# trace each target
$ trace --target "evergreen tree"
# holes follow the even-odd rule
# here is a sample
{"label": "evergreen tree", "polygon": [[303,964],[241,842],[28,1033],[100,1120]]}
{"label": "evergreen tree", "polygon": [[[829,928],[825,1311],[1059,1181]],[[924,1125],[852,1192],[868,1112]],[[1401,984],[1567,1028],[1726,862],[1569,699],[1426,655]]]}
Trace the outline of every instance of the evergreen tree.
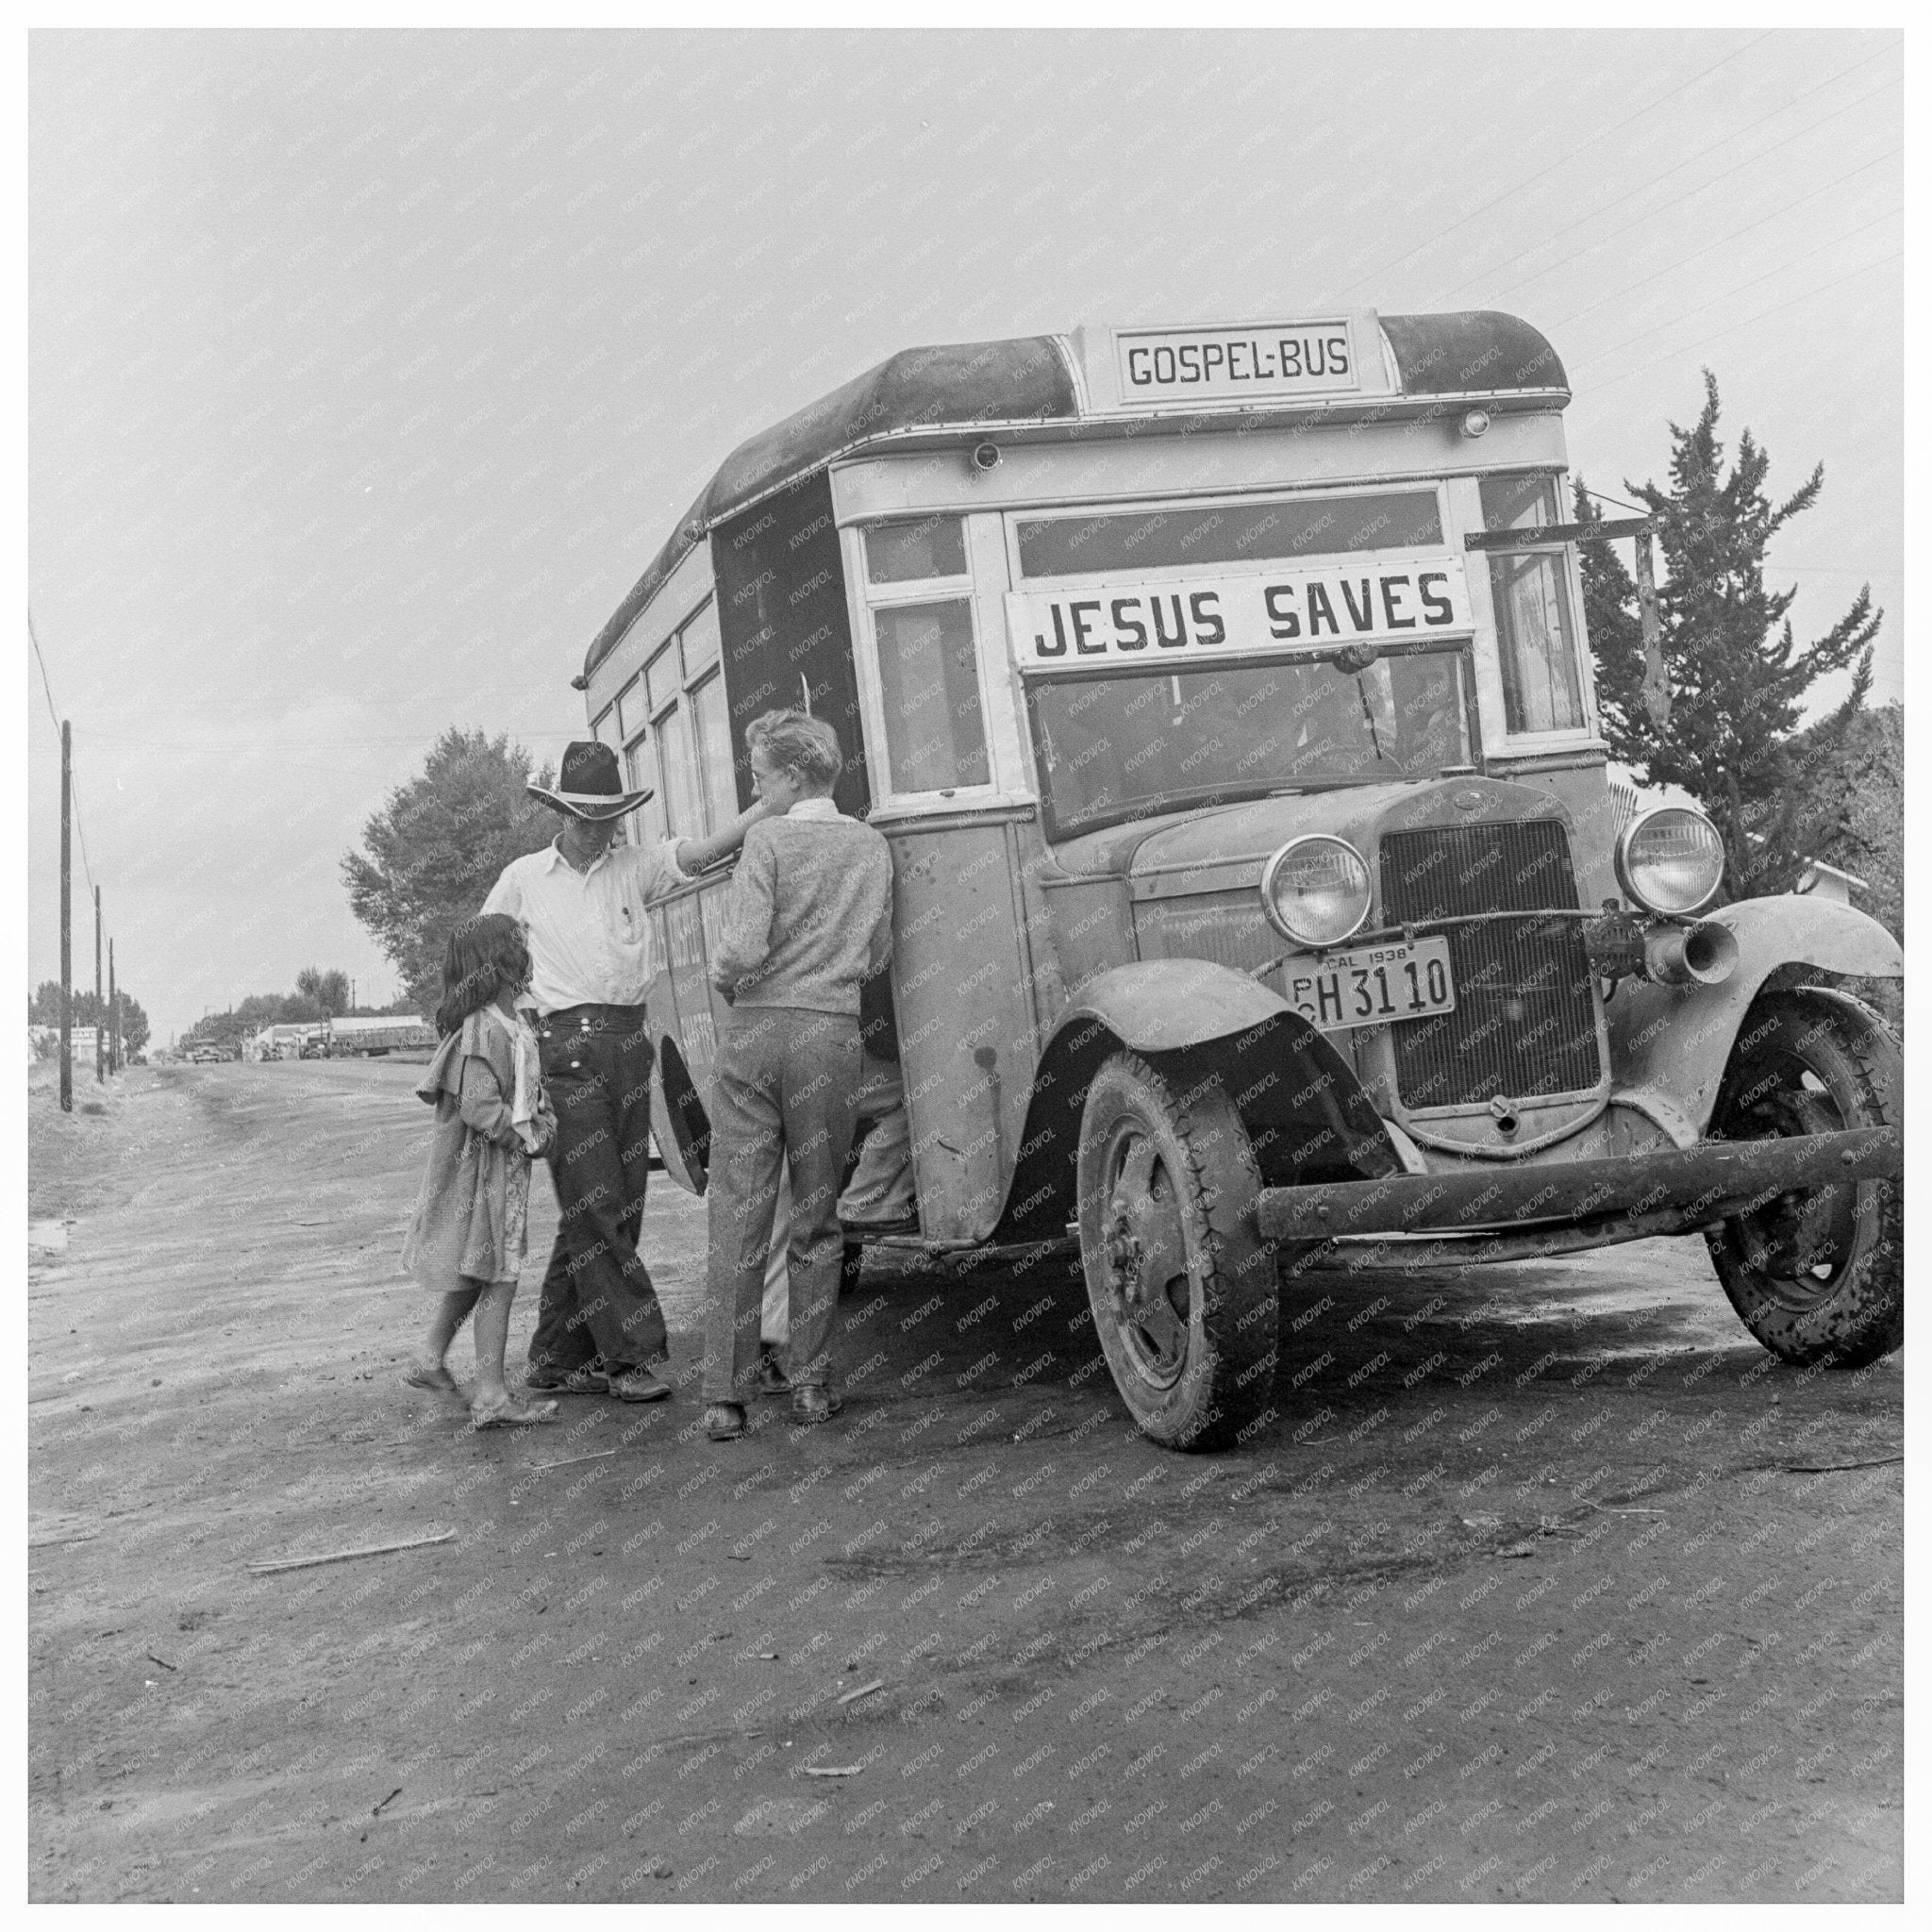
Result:
{"label": "evergreen tree", "polygon": [[[550,842],[559,829],[556,814],[525,794],[533,775],[530,753],[507,738],[451,727],[435,742],[421,775],[396,791],[364,826],[365,852],[350,852],[342,861],[355,916],[371,931],[402,977],[408,1010],[429,1014],[441,997],[441,965],[448,936],[458,921],[474,914],[506,864]],[[548,786],[552,774],[546,765],[535,781]]]}
{"label": "evergreen tree", "polygon": [[[1612,752],[1650,785],[1681,785],[1706,808],[1725,842],[1727,895],[1751,896],[1790,890],[1803,857],[1827,837],[1814,774],[1839,758],[1869,691],[1873,643],[1882,621],[1866,586],[1827,633],[1801,648],[1787,615],[1797,591],[1766,589],[1764,553],[1781,527],[1816,503],[1823,486],[1823,464],[1781,505],[1764,493],[1771,459],[1746,428],[1728,474],[1718,430],[1720,402],[1716,377],[1707,369],[1705,408],[1690,428],[1671,424],[1670,488],[1624,483],[1655,516],[1662,563],[1657,591],[1661,651],[1673,703],[1667,725],[1654,725],[1642,700],[1643,651],[1634,582],[1607,541],[1584,544],[1582,557],[1585,606],[1605,733]],[[1798,729],[1806,697],[1819,678],[1854,665],[1852,688],[1841,706],[1805,732]],[[1600,516],[1580,476],[1575,487],[1575,515],[1586,522]]]}

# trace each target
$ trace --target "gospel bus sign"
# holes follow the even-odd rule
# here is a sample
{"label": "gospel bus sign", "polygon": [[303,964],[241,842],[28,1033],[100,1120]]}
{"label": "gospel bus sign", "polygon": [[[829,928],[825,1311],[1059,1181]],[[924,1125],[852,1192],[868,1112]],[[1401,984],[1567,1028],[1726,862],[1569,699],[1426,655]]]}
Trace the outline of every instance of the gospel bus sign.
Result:
{"label": "gospel bus sign", "polygon": [[1330,566],[1162,582],[1008,593],[1006,604],[1009,635],[1020,669],[1034,672],[1065,671],[1114,662],[1123,664],[1313,649],[1354,642],[1397,643],[1472,629],[1467,585],[1459,558],[1439,557],[1420,559],[1382,558],[1373,571]]}

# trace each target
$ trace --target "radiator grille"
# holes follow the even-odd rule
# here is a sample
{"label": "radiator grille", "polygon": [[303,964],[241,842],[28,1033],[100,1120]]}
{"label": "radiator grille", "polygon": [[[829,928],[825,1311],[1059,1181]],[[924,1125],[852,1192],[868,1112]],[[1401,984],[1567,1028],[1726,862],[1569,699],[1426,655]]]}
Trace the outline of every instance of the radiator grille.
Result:
{"label": "radiator grille", "polygon": [[[1399,1095],[1411,1109],[1479,1102],[1497,1096],[1520,1099],[1593,1089],[1601,1076],[1594,987],[1578,921],[1497,919],[1449,929],[1448,940],[1458,1003],[1453,1013],[1391,1026]],[[1557,822],[1459,825],[1389,833],[1380,844],[1383,921],[1395,925],[1476,911],[1574,907],[1576,896],[1566,831]]]}

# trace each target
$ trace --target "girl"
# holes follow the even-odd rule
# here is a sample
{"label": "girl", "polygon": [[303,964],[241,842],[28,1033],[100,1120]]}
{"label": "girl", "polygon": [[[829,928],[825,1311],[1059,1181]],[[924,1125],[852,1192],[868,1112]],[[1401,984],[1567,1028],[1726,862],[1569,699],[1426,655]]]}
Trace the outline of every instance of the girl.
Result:
{"label": "girl", "polygon": [[536,1040],[512,1003],[528,983],[532,965],[520,925],[505,914],[485,914],[458,924],[449,940],[444,965],[444,997],[435,1015],[442,1041],[416,1092],[437,1108],[432,1145],[402,1257],[405,1271],[441,1298],[423,1346],[403,1378],[411,1387],[449,1392],[458,1387],[443,1359],[458,1329],[473,1312],[477,1378],[470,1410],[474,1427],[509,1426],[554,1420],[558,1404],[519,1402],[507,1387],[504,1365],[509,1313],[526,1244],[525,1227],[531,1158],[544,1153],[556,1132],[556,1120],[543,1094]]}

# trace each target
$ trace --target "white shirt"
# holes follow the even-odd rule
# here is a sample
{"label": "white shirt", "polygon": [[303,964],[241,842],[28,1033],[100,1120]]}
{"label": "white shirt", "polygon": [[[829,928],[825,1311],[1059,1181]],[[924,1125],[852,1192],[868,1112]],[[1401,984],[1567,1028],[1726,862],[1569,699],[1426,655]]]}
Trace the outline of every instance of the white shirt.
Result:
{"label": "white shirt", "polygon": [[513,916],[523,926],[532,958],[533,982],[524,1003],[542,1015],[578,1005],[639,1006],[658,974],[658,961],[647,905],[690,880],[675,863],[676,841],[667,841],[650,847],[612,846],[581,874],[565,859],[555,842],[507,866],[484,903],[482,911]]}

